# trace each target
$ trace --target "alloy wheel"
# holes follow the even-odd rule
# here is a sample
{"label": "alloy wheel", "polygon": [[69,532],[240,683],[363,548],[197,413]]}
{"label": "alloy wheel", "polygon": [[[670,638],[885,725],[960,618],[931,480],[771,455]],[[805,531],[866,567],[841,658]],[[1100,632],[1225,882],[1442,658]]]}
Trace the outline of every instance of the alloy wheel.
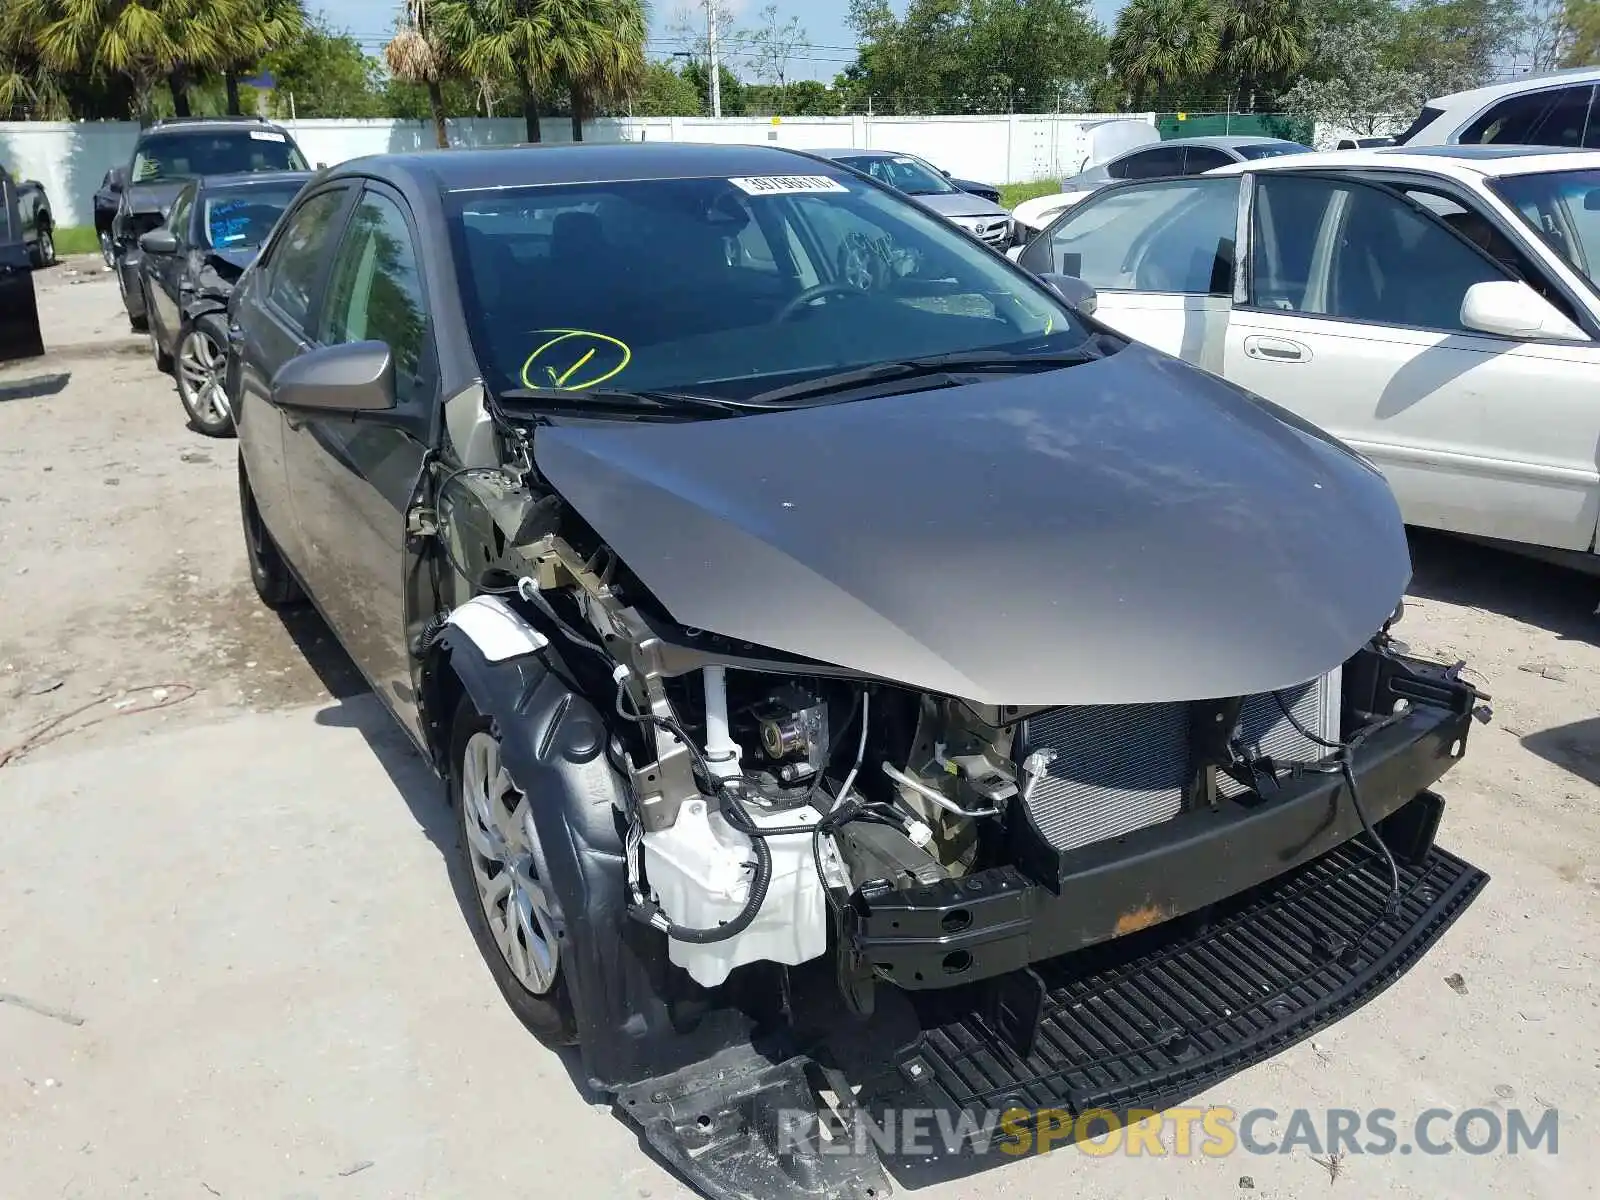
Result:
{"label": "alloy wheel", "polygon": [[534,995],[548,994],[556,984],[559,964],[558,934],[540,870],[537,838],[527,797],[515,786],[503,763],[499,740],[485,730],[468,738],[461,760],[462,816],[477,893],[498,949],[519,983]]}
{"label": "alloy wheel", "polygon": [[177,364],[177,382],[184,404],[197,420],[209,425],[221,424],[232,419],[231,409],[224,385],[225,353],[210,334],[200,327],[189,331],[181,343]]}

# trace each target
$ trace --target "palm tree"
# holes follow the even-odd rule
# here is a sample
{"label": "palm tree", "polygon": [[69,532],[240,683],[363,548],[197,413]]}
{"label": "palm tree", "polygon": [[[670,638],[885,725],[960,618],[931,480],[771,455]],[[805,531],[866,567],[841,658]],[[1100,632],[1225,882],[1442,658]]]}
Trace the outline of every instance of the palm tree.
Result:
{"label": "palm tree", "polygon": [[232,115],[241,115],[239,77],[254,68],[264,56],[279,48],[290,44],[304,32],[306,17],[300,0],[246,0],[241,20],[232,32],[222,70],[226,86],[227,112]]}
{"label": "palm tree", "polygon": [[[649,19],[643,0],[589,0],[587,18],[579,31],[588,42],[587,67],[567,74],[571,110],[572,134],[574,141],[583,141],[583,122],[592,112],[598,101],[620,97],[635,88],[643,77],[646,65],[644,46]],[[584,56],[572,56],[580,61]]]}
{"label": "palm tree", "polygon": [[390,70],[396,77],[411,83],[420,83],[426,86],[435,127],[437,146],[442,149],[449,146],[441,84],[449,59],[431,25],[429,0],[407,0],[405,22],[385,48],[385,58]]}
{"label": "palm tree", "polygon": [[1219,55],[1223,64],[1237,82],[1239,94],[1248,108],[1254,108],[1258,94],[1268,81],[1280,87],[1304,65],[1309,55],[1310,23],[1306,5],[1298,0],[1233,0],[1222,10]]}
{"label": "palm tree", "polygon": [[539,94],[546,77],[543,68],[543,46],[549,31],[535,16],[533,0],[433,0],[430,11],[436,36],[465,73],[480,81],[502,78],[513,81],[522,108],[528,142],[539,142]]}
{"label": "palm tree", "polygon": [[1176,88],[1205,78],[1216,66],[1219,46],[1219,28],[1210,0],[1130,0],[1119,14],[1109,49],[1110,65],[1124,78],[1135,104],[1142,104],[1153,87],[1162,98],[1170,99]]}
{"label": "palm tree", "polygon": [[175,102],[185,109],[184,72],[218,66],[228,39],[239,18],[239,0],[24,0],[16,7],[28,10],[39,57],[47,67],[58,72],[100,72],[124,75],[131,84],[136,112],[142,123],[150,120],[155,83],[165,77],[172,81]]}
{"label": "palm tree", "polygon": [[58,78],[41,59],[37,50],[37,7],[17,4],[0,13],[0,119],[7,119],[19,109],[35,119],[65,116],[65,101]]}

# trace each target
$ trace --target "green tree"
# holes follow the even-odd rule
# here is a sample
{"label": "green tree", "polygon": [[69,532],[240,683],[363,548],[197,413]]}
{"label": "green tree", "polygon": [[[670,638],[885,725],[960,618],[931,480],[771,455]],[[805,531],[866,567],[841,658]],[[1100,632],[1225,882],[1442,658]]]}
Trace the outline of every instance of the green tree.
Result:
{"label": "green tree", "polygon": [[425,88],[438,146],[445,149],[449,145],[441,83],[449,73],[450,57],[433,27],[428,0],[407,0],[403,23],[385,49],[384,56],[391,73],[399,80]]}
{"label": "green tree", "polygon": [[1424,79],[1428,96],[1446,94],[1478,86],[1491,79],[1496,62],[1509,54],[1526,26],[1514,0],[1414,0],[1399,13],[1396,35],[1386,48],[1385,57],[1392,66],[1418,72]]}
{"label": "green tree", "polygon": [[1567,39],[1560,58],[1560,66],[1573,67],[1600,64],[1600,0],[1568,0],[1564,7],[1563,19],[1567,32]]}
{"label": "green tree", "polygon": [[653,117],[694,116],[701,112],[701,96],[697,85],[666,63],[655,62],[648,64],[632,100],[635,115]]}
{"label": "green tree", "polygon": [[[719,76],[722,112],[724,116],[746,116],[745,88],[741,80],[725,65],[719,65]],[[712,110],[708,71],[702,62],[692,61],[683,67],[683,75],[697,90],[699,115],[709,115]]]}
{"label": "green tree", "polygon": [[262,61],[263,68],[274,77],[275,89],[268,103],[273,114],[284,118],[291,114],[289,96],[293,96],[293,112],[296,116],[371,118],[388,114],[383,105],[384,76],[380,66],[349,34],[332,30],[321,17],[311,19],[298,37],[269,53]]}
{"label": "green tree", "polygon": [[1086,87],[1104,73],[1105,40],[1086,3],[1075,0],[911,0],[903,18],[897,18],[886,0],[852,0],[849,20],[863,44],[857,61],[841,76],[836,88],[849,108],[861,108],[869,102],[882,111],[905,113],[953,112],[972,113],[1054,107],[1061,95]]}
{"label": "green tree", "polygon": [[1420,72],[1406,70],[1386,64],[1381,26],[1364,20],[1320,31],[1312,48],[1312,57],[1328,71],[1325,79],[1302,78],[1281,99],[1286,111],[1314,122],[1326,123],[1366,136],[1385,133],[1394,125],[1411,120],[1427,95],[1427,80]]}
{"label": "green tree", "polygon": [[1222,33],[1217,13],[1207,0],[1130,0],[1118,16],[1109,48],[1109,60],[1114,70],[1124,78],[1133,106],[1142,107],[1152,99],[1167,106],[1177,103],[1185,91],[1210,77],[1217,66]]}
{"label": "green tree", "polygon": [[10,119],[14,114],[24,119],[58,119],[67,116],[67,100],[59,75],[51,69],[40,56],[37,43],[37,10],[20,3],[11,8],[0,11],[0,119]]}

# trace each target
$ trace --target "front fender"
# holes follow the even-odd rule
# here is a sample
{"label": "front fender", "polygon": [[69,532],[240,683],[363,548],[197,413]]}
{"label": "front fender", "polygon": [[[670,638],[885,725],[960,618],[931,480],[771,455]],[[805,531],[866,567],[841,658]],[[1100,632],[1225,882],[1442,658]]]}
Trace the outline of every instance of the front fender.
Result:
{"label": "front fender", "polygon": [[611,732],[599,710],[550,671],[542,654],[544,639],[527,624],[521,653],[514,652],[518,635],[485,605],[477,605],[471,616],[448,621],[433,642],[423,673],[423,692],[431,701],[430,727],[436,732],[451,716],[438,710],[456,685],[496,727],[505,765],[529,801],[565,935],[561,950],[589,1085],[607,1095],[633,1083],[670,1073],[750,1040],[751,1020],[696,985],[668,961],[666,940],[657,932],[627,918],[623,810],[627,786],[605,753]]}

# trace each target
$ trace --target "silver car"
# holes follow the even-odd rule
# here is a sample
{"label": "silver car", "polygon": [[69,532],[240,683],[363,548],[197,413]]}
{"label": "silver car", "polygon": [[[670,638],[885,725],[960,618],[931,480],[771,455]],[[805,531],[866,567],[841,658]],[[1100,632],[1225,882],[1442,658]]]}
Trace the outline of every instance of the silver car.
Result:
{"label": "silver car", "polygon": [[1196,175],[1237,162],[1308,152],[1311,148],[1301,143],[1256,135],[1220,135],[1166,140],[1130,150],[1092,168],[1063,179],[1061,193],[1037,198],[1020,205],[1013,211],[1013,242],[1022,246],[1061,213],[1106,185],[1126,180]]}
{"label": "silver car", "polygon": [[867,175],[917,201],[992,246],[1003,250],[1008,244],[1010,225],[1008,212],[988,196],[998,194],[984,185],[956,179],[928,162],[913,155],[884,150],[838,149],[810,152]]}

